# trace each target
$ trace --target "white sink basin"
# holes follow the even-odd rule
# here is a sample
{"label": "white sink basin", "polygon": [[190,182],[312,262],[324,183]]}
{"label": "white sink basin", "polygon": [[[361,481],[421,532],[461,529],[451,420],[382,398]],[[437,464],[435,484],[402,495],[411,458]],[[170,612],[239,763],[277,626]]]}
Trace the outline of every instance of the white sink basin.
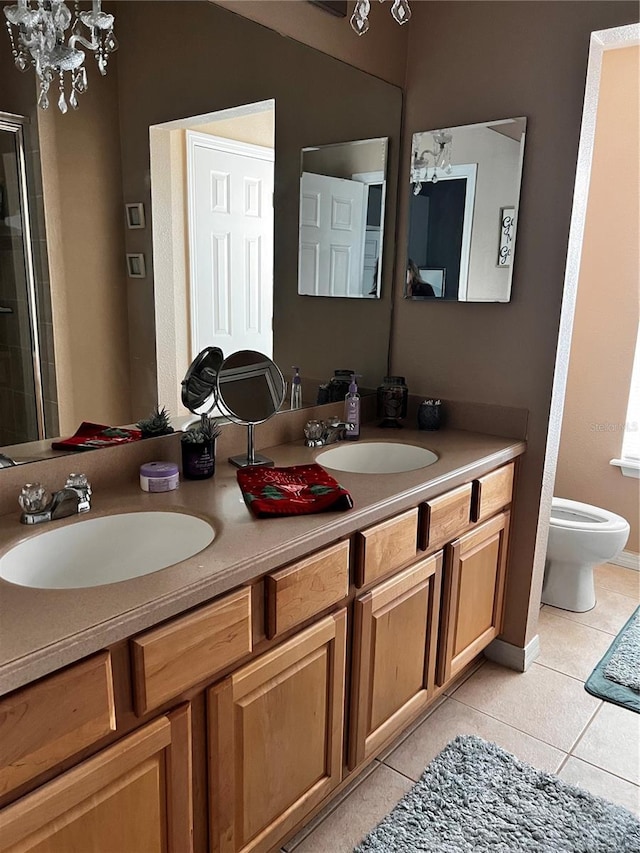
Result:
{"label": "white sink basin", "polygon": [[353,473],[379,474],[390,473],[400,473],[419,469],[433,464],[438,458],[436,454],[427,449],[413,445],[390,442],[365,442],[357,444],[343,444],[320,453],[315,460],[318,464],[334,470]]}
{"label": "white sink basin", "polygon": [[191,515],[175,512],[137,512],[88,519],[37,534],[15,546],[0,558],[0,578],[18,585],[42,589],[63,589],[99,586],[142,576],[173,565],[194,555],[209,545],[214,539],[215,531],[206,521]]}

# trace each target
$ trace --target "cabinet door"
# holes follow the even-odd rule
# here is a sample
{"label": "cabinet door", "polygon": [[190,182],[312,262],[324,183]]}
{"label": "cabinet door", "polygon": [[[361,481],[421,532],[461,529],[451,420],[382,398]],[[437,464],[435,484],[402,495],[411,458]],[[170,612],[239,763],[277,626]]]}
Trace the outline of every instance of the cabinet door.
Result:
{"label": "cabinet door", "polygon": [[346,635],[346,610],[342,609],[258,658],[210,689],[208,696],[209,722],[211,849],[217,853],[232,853],[269,850],[340,782],[342,767],[344,692]]}
{"label": "cabinet door", "polygon": [[190,709],[188,705],[154,721],[11,805],[0,811],[0,852],[5,853],[111,853],[189,853],[192,849],[192,823]]}
{"label": "cabinet door", "polygon": [[440,687],[452,678],[501,632],[508,536],[509,512],[503,512],[453,542],[448,549],[444,575],[440,641],[438,663],[437,682]]}
{"label": "cabinet door", "polygon": [[435,661],[441,581],[442,551],[401,572],[355,600],[354,616],[354,649],[352,679],[352,707],[349,754],[349,766],[352,770],[390,737],[401,730],[429,701],[433,693],[435,681]]}

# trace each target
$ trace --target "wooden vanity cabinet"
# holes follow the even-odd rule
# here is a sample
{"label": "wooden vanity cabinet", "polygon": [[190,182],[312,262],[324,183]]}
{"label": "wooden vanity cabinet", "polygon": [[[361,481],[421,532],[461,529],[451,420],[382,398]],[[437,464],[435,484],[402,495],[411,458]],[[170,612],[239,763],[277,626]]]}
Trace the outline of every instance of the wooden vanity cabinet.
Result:
{"label": "wooden vanity cabinet", "polygon": [[403,571],[356,599],[354,605],[354,634],[353,649],[351,719],[349,749],[349,768],[353,769],[364,761],[392,736],[400,732],[431,700],[435,685],[435,671],[442,560],[442,551]]}
{"label": "wooden vanity cabinet", "polygon": [[479,525],[454,541],[447,547],[444,572],[437,674],[437,685],[442,686],[453,678],[501,632],[506,568],[509,520],[509,512],[504,512]]}
{"label": "wooden vanity cabinet", "polygon": [[340,783],[342,774],[344,701],[345,693],[346,612],[343,608],[242,667],[208,691],[210,846],[212,853],[263,853],[270,850]]}
{"label": "wooden vanity cabinet", "polygon": [[187,705],[146,725],[0,811],[0,853],[86,853],[90,851],[126,853],[193,853],[193,838],[190,709]]}

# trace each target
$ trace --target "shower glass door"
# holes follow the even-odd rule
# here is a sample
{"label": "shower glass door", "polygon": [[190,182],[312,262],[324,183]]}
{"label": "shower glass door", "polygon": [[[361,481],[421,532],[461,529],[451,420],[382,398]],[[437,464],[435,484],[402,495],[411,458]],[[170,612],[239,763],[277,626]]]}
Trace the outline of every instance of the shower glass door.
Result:
{"label": "shower glass door", "polygon": [[26,183],[23,132],[22,127],[25,119],[0,113],[0,448],[44,437],[44,422],[38,339],[34,331],[37,327],[36,304]]}

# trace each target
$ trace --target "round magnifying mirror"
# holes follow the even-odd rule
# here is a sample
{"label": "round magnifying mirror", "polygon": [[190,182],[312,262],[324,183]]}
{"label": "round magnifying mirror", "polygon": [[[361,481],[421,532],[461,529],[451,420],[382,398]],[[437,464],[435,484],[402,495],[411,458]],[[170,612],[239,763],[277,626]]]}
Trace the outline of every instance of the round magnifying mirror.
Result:
{"label": "round magnifying mirror", "polygon": [[254,443],[254,424],[263,423],[277,413],[284,399],[285,393],[285,383],[283,375],[275,363],[264,354],[249,350],[242,350],[231,355],[224,360],[217,374],[218,403],[221,409],[229,418],[237,423],[246,424],[248,428],[248,447],[246,456],[231,457],[230,461],[238,467],[273,464],[271,460],[255,454]]}
{"label": "round magnifying mirror", "polygon": [[201,415],[210,413],[216,405],[218,399],[217,376],[224,359],[222,350],[218,347],[207,347],[198,354],[189,367],[181,384],[182,386],[181,397],[183,405],[195,414]]}

